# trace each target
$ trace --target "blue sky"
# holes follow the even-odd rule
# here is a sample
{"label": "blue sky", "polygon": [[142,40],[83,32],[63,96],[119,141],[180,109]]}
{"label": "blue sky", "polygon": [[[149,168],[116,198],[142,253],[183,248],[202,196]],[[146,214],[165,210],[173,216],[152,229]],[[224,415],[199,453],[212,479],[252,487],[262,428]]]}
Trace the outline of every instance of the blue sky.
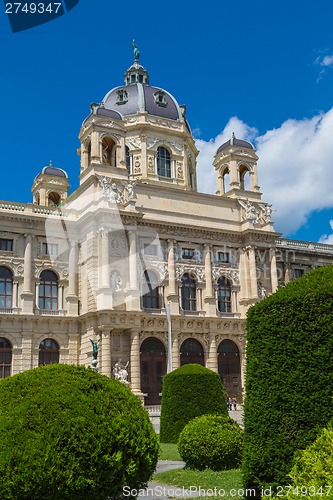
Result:
{"label": "blue sky", "polygon": [[89,113],[89,105],[92,101],[99,102],[112,87],[122,84],[124,71],[133,61],[131,42],[134,37],[141,52],[140,62],[149,70],[151,84],[163,87],[174,95],[179,103],[187,105],[187,115],[201,153],[198,158],[199,190],[214,193],[214,172],[211,163],[216,148],[235,131],[237,137],[254,141],[259,153],[259,180],[265,201],[273,204],[276,229],[286,236],[305,240],[333,242],[330,221],[333,217],[333,38],[332,31],[333,5],[330,0],[278,0],[249,2],[241,0],[236,3],[221,1],[191,2],[187,0],[158,3],[148,0],[140,2],[114,2],[110,0],[80,0],[77,6],[65,15],[39,27],[13,34],[3,8],[0,12],[1,67],[0,84],[2,98],[0,128],[2,177],[0,199],[27,202],[32,200],[30,189],[35,176],[49,161],[68,172],[72,190],[78,185],[79,161],[76,150],[79,146],[78,135],[81,123]]}

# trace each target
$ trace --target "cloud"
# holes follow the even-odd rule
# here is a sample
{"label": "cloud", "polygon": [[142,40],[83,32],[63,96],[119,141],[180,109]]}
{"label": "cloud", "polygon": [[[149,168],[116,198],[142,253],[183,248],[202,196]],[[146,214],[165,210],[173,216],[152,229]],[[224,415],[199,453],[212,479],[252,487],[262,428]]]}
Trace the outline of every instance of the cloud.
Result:
{"label": "cloud", "polygon": [[314,211],[333,207],[333,174],[332,170],[333,152],[332,132],[333,128],[333,108],[326,113],[321,113],[310,119],[296,120],[287,120],[278,128],[267,131],[264,135],[259,136],[256,130],[235,117],[231,118],[223,131],[217,137],[206,142],[201,139],[196,140],[197,147],[201,152],[198,158],[198,177],[199,191],[215,193],[215,173],[212,164],[217,148],[224,142],[230,138],[233,130],[238,138],[254,141],[259,158],[258,165],[258,176],[264,201],[272,204],[274,209],[273,216],[276,230],[285,234],[293,233],[306,222],[310,214]]}
{"label": "cloud", "polygon": [[[325,234],[323,235],[322,235],[319,241],[319,243],[322,243],[329,244],[333,245],[333,234],[329,235]],[[333,229],[333,220],[330,220],[330,224],[332,231]]]}
{"label": "cloud", "polygon": [[321,69],[317,78],[317,83],[322,79],[328,68],[332,68],[333,66],[333,55],[328,55],[322,56],[323,55],[319,56],[315,59],[314,64],[321,66],[324,69]]}

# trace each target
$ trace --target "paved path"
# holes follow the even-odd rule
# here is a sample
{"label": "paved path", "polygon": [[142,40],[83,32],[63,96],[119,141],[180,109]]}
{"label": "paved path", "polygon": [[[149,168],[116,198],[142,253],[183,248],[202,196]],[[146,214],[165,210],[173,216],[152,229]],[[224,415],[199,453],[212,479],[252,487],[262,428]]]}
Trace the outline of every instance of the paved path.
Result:
{"label": "paved path", "polygon": [[[183,488],[172,485],[167,485],[159,483],[154,481],[150,481],[147,488],[146,493],[143,497],[144,499],[165,500],[169,500],[172,498],[188,498],[195,497],[199,496],[198,492],[187,490]],[[180,461],[158,461],[156,473],[163,472],[173,469],[182,468],[184,467],[185,463]]]}

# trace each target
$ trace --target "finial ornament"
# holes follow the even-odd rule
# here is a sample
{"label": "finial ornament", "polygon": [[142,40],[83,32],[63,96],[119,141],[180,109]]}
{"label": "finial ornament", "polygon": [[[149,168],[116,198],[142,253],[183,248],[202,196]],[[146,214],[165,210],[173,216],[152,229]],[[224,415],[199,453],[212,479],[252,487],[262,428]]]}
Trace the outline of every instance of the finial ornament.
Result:
{"label": "finial ornament", "polygon": [[132,44],[134,55],[134,61],[139,61],[140,53],[138,49],[138,48],[137,44],[136,44],[134,39],[133,38]]}

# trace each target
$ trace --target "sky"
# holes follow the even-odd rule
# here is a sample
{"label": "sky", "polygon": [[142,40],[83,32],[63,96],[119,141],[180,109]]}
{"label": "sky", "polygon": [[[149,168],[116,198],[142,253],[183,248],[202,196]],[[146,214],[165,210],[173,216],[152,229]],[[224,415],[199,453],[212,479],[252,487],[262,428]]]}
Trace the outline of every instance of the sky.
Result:
{"label": "sky", "polygon": [[173,94],[179,104],[186,104],[188,119],[200,153],[198,157],[198,190],[213,194],[215,190],[215,173],[212,163],[217,148],[235,133],[237,138],[250,140],[257,149],[259,182],[264,202],[272,204],[275,227],[284,237],[333,244],[333,4],[331,0],[262,0],[230,2],[223,0],[189,1],[169,0],[161,4],[150,0],[118,2],[111,0],[79,0],[78,4],[64,15],[52,21],[25,31],[13,33],[2,3],[0,9],[0,90],[2,97],[0,116],[1,173],[0,201],[32,202],[31,186],[36,175],[52,160],[53,165],[67,171],[72,192],[78,185],[79,161],[76,151],[79,146],[78,134],[83,120],[89,115],[91,102],[100,102],[110,89],[123,84],[123,74],[133,61],[132,38],[136,41],[141,54],[140,63],[149,71],[151,84],[163,88]]}

